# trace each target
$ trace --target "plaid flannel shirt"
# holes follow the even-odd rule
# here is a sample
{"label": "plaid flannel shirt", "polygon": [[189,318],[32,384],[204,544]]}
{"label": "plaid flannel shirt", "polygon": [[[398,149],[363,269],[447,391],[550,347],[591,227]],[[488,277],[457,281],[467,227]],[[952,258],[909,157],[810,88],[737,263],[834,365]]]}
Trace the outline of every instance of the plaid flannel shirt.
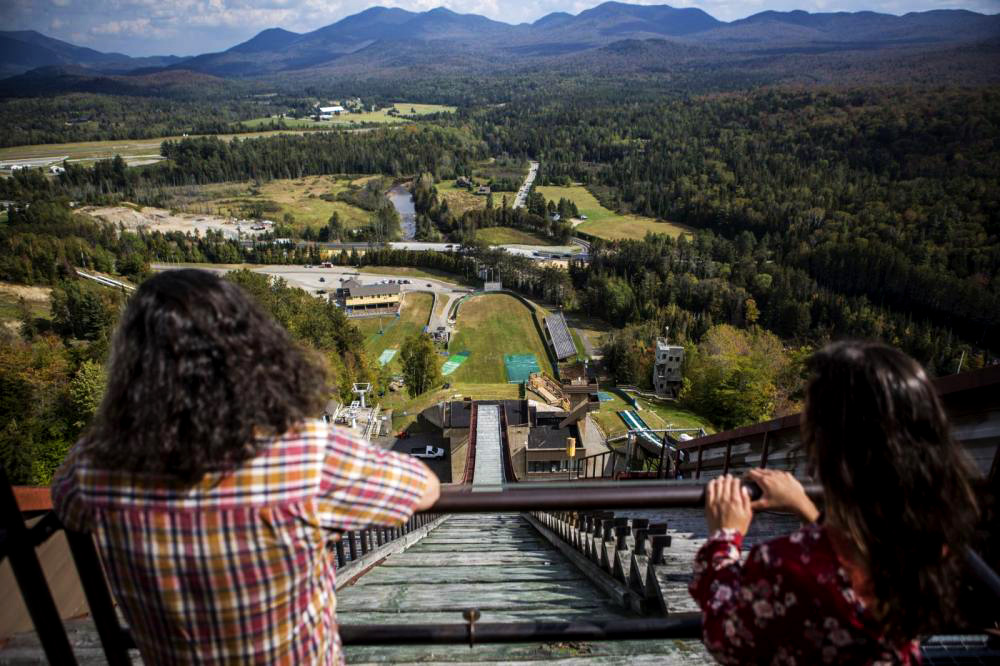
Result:
{"label": "plaid flannel shirt", "polygon": [[111,585],[146,663],[164,664],[187,663],[335,664],[343,662],[335,615],[335,562],[326,545],[345,531],[376,525],[398,526],[410,517],[427,484],[427,469],[414,458],[385,451],[349,436],[322,421],[307,421],[294,431],[278,437],[256,457],[228,475],[210,474],[193,486],[179,484],[170,477],[97,469],[73,451],[57,474],[52,491],[55,510],[68,529],[93,532]]}

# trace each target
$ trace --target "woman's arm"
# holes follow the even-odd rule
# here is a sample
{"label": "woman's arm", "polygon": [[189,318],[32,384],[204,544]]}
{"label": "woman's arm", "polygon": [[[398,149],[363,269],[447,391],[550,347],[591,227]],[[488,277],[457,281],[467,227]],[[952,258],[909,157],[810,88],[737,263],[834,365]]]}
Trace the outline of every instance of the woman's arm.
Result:
{"label": "woman's arm", "polygon": [[753,516],[749,494],[739,479],[727,475],[712,480],[706,488],[706,518],[710,537],[697,553],[694,565],[694,577],[688,590],[703,612],[703,640],[706,647],[719,662],[737,664],[755,660],[757,642],[754,633],[745,626],[747,612],[753,612],[748,606],[747,597],[753,598],[753,586],[749,584],[740,557],[740,548]]}

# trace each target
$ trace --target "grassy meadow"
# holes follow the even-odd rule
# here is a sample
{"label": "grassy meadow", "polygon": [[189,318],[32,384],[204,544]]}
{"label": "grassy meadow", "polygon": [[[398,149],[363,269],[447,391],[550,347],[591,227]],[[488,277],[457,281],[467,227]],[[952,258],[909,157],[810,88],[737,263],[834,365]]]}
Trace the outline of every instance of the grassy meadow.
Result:
{"label": "grassy meadow", "polygon": [[555,245],[555,242],[542,236],[517,229],[506,227],[487,227],[476,230],[476,239],[493,245],[508,244],[535,245],[543,245],[548,246]]}
{"label": "grassy meadow", "polygon": [[575,227],[579,231],[610,240],[623,239],[642,239],[649,233],[665,234],[674,237],[684,233],[692,233],[692,229],[683,225],[631,214],[622,215],[607,209],[581,184],[567,187],[557,186],[539,186],[534,189],[547,199],[557,203],[561,197],[574,201],[582,215],[586,215],[588,219]]}
{"label": "grassy meadow", "polygon": [[325,226],[334,211],[338,213],[345,228],[349,229],[358,228],[368,224],[371,214],[367,211],[342,201],[329,201],[319,198],[324,194],[335,195],[354,183],[350,177],[324,175],[320,176],[308,176],[298,179],[282,179],[270,181],[257,186],[251,182],[214,184],[174,190],[170,208],[195,213],[241,216],[247,206],[257,203],[277,209],[273,210],[266,209],[263,217],[281,222],[287,212],[295,218],[293,226],[299,229]]}
{"label": "grassy meadow", "polygon": [[503,360],[504,354],[534,354],[542,371],[552,375],[553,371],[547,355],[544,342],[540,337],[534,325],[530,311],[521,301],[507,294],[489,294],[472,298],[463,303],[459,310],[455,334],[450,345],[451,354],[469,350],[472,354],[452,376],[456,382],[479,383],[502,383],[507,381]]}

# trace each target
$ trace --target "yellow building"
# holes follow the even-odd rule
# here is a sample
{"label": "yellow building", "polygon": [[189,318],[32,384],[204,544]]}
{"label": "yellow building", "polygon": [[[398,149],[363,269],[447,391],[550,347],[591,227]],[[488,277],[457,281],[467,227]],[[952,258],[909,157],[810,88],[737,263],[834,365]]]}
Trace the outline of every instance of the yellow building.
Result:
{"label": "yellow building", "polygon": [[401,292],[398,284],[385,284],[363,285],[356,280],[351,279],[343,283],[342,287],[337,290],[336,298],[350,313],[357,314],[364,311],[379,309],[393,309],[398,308],[401,298]]}

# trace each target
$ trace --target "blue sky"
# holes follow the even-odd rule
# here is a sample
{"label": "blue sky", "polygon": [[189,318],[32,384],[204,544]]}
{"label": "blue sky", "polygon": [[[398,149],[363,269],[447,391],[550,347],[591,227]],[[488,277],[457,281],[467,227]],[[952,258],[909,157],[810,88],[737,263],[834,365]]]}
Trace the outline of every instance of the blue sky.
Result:
{"label": "blue sky", "polygon": [[[310,31],[375,5],[394,6],[421,12],[441,5],[458,12],[479,14],[508,23],[531,22],[553,11],[566,11],[574,14],[601,3],[597,0],[192,0],[0,0],[0,25],[6,30],[33,29],[53,37],[102,51],[116,51],[135,56],[160,54],[190,55],[226,49],[269,27],[280,27],[298,32]],[[630,0],[635,4],[669,4],[676,7],[698,7],[720,20],[730,21],[768,9],[781,10],[802,9],[813,12],[870,10],[895,14],[936,9],[965,9],[992,14],[1000,12],[1000,0]]]}

